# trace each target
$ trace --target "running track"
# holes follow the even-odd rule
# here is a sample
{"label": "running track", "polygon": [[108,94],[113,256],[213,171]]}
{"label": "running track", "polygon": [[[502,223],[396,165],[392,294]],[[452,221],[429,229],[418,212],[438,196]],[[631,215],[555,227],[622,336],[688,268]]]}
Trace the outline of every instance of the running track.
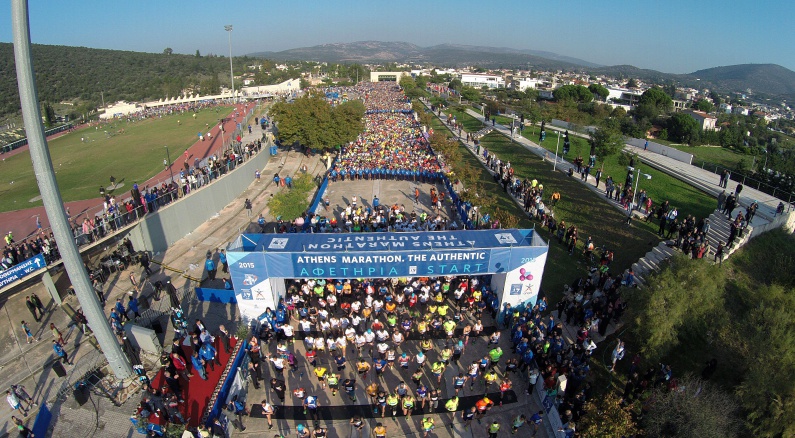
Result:
{"label": "running track", "polygon": [[[8,231],[12,231],[16,241],[19,242],[37,232],[35,216],[39,216],[43,229],[49,228],[49,222],[43,206],[1,213],[0,214],[0,234],[5,235]],[[215,125],[211,130],[213,139],[203,141],[197,140],[186,152],[191,164],[195,158],[203,159],[222,149],[222,137],[219,126]],[[69,202],[65,204],[69,209],[72,218],[80,224],[85,217],[85,213],[89,210],[92,216],[101,209],[103,198],[98,198]],[[225,133],[235,132],[237,122],[236,118],[241,120],[247,109],[252,107],[253,103],[236,105],[236,109],[230,112],[224,125]],[[170,174],[169,169],[165,169],[147,181],[138,184],[141,188],[169,178]],[[132,188],[132,183],[120,189],[116,199],[122,200],[129,197],[129,192]],[[177,175],[185,155],[179,155],[172,161],[172,169]],[[28,145],[2,155],[3,158],[11,156],[28,150]],[[63,132],[48,137],[48,140],[67,134]],[[235,111],[239,111],[241,115],[234,117]]]}

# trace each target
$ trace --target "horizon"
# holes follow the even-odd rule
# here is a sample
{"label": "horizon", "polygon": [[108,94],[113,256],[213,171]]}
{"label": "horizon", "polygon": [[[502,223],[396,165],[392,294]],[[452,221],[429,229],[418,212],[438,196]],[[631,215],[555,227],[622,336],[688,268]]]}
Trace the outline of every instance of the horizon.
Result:
{"label": "horizon", "polygon": [[[232,54],[239,57],[258,52],[273,52],[325,44],[347,44],[360,41],[407,42],[424,48],[444,44],[497,47],[548,52],[605,66],[626,65],[668,73],[685,74],[708,68],[741,64],[776,64],[795,72],[795,54],[789,49],[795,42],[786,20],[795,10],[795,4],[763,2],[740,14],[716,0],[693,3],[682,0],[675,0],[662,7],[617,0],[608,7],[578,0],[563,8],[558,5],[533,5],[511,0],[500,8],[469,0],[441,0],[430,5],[414,0],[398,4],[374,4],[353,0],[328,3],[312,0],[295,5],[283,3],[265,6],[248,1],[228,11],[214,12],[215,4],[202,0],[189,4],[156,3],[150,0],[119,4],[88,0],[80,3],[30,4],[31,38],[34,44],[74,46],[141,52],[160,53],[168,46],[175,53],[229,56],[229,35],[223,27],[232,23]],[[0,27],[0,42],[11,42],[11,25]],[[0,10],[0,22],[10,23],[10,7]],[[746,33],[738,29],[765,28],[765,33]],[[633,32],[633,23],[638,23],[639,32]]]}

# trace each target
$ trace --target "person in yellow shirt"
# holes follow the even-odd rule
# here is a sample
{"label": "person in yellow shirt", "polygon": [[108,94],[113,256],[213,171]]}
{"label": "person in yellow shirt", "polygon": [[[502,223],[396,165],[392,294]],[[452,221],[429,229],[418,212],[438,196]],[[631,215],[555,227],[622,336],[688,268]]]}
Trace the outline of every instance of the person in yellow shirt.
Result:
{"label": "person in yellow shirt", "polygon": [[321,386],[321,388],[325,389],[326,387],[326,378],[327,368],[323,367],[318,367],[314,369],[314,372]]}
{"label": "person in yellow shirt", "polygon": [[337,392],[339,384],[340,375],[332,373],[328,375],[326,379],[328,384],[331,391],[332,396],[335,396]]}
{"label": "person in yellow shirt", "polygon": [[422,420],[422,426],[424,433],[424,438],[427,438],[429,434],[434,428],[434,422],[433,418],[429,417],[424,417]]}
{"label": "person in yellow shirt", "polygon": [[392,414],[393,418],[396,415],[398,408],[399,401],[400,399],[397,394],[392,393],[387,396],[386,401],[387,406],[392,410]]}
{"label": "person in yellow shirt", "polygon": [[432,371],[433,375],[437,377],[437,381],[440,385],[445,366],[444,362],[439,361],[432,363]]}
{"label": "person in yellow shirt", "polygon": [[413,410],[415,402],[415,399],[413,395],[409,394],[407,394],[407,395],[403,397],[403,415],[405,416],[409,416]]}
{"label": "person in yellow shirt", "polygon": [[386,438],[387,434],[387,430],[385,426],[381,423],[377,423],[375,427],[373,428],[372,432],[374,437],[377,438]]}

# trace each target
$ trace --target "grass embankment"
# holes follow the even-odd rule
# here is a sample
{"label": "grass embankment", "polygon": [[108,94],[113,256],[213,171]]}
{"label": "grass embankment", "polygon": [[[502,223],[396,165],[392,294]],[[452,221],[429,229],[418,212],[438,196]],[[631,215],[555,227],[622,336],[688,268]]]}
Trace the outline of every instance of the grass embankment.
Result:
{"label": "grass embankment", "polygon": [[[691,213],[698,218],[706,217],[713,212],[717,202],[712,197],[681,181],[672,176],[640,163],[641,172],[651,175],[653,179],[649,180],[641,177],[638,187],[638,191],[645,190],[657,206],[665,200],[669,200],[672,206],[677,206],[681,218]],[[600,188],[604,189],[604,182],[608,176],[612,176],[614,181],[623,185],[627,174],[626,165],[619,163],[619,154],[597,162],[597,168],[603,168],[603,174],[600,184]],[[522,136],[547,149],[550,153],[550,159],[554,158],[558,139],[555,131],[549,130],[544,141],[540,143],[538,136],[539,128],[524,128]],[[587,161],[591,149],[587,139],[570,135],[571,149],[564,158],[570,161],[580,155]],[[453,113],[466,129],[471,128],[478,131],[482,125],[478,120],[468,114],[452,111],[447,111]],[[563,143],[562,134],[557,152],[562,155]],[[596,174],[592,170],[591,175]]]}
{"label": "grass embankment", "polygon": [[[62,136],[48,142],[49,149],[58,182],[64,201],[73,201],[99,197],[99,186],[110,186],[109,176],[114,176],[117,182],[125,182],[124,192],[128,191],[134,182],[144,182],[162,170],[166,152],[164,146],[168,146],[171,160],[175,160],[177,169],[181,168],[182,160],[181,155],[198,139],[197,132],[207,133],[207,123],[211,126],[217,125],[220,118],[227,116],[230,107],[216,107],[200,111],[194,119],[192,113],[168,115],[161,118],[133,122],[117,121],[97,127],[88,127]],[[0,168],[0,211],[18,210],[42,205],[41,201],[28,202],[39,195],[38,188],[29,153],[25,152],[3,159]]]}
{"label": "grass embankment", "polygon": [[[647,252],[658,240],[654,234],[635,227],[628,227],[623,224],[624,216],[621,212],[602,200],[600,196],[562,173],[552,171],[548,163],[543,163],[539,157],[511,142],[507,137],[497,133],[491,133],[482,139],[481,143],[503,160],[510,161],[519,177],[539,180],[543,184],[546,199],[555,191],[559,191],[563,198],[553,209],[558,220],[564,219],[568,225],[577,225],[583,243],[591,235],[596,245],[603,245],[615,251],[614,270],[619,271],[628,267]],[[591,264],[583,258],[581,247],[570,257],[565,247],[553,239],[550,243],[550,249],[541,287],[553,305],[561,296],[564,283],[568,284],[586,273]],[[513,206],[511,211],[523,218],[527,216],[503,190],[501,186],[493,182],[493,178],[482,166],[469,149],[461,145],[464,165],[482,169],[482,179],[488,184],[488,189],[497,196],[500,208],[507,204]],[[467,131],[473,132],[479,130],[482,124],[473,118],[459,116],[459,120]],[[519,227],[536,226],[538,224],[524,218]],[[538,228],[538,232],[546,241],[551,238],[545,229]],[[438,119],[434,119],[433,129],[443,128]]]}

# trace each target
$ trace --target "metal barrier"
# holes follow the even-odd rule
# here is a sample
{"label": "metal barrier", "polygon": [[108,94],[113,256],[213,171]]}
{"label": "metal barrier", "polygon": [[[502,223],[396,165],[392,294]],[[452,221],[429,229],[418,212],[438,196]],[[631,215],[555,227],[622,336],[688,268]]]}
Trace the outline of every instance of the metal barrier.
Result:
{"label": "metal barrier", "polygon": [[795,208],[792,204],[795,199],[795,194],[787,190],[770,184],[721,165],[709,162],[700,159],[700,163],[693,163],[700,168],[719,175],[725,170],[729,170],[730,179],[737,182],[782,200],[791,208]]}

